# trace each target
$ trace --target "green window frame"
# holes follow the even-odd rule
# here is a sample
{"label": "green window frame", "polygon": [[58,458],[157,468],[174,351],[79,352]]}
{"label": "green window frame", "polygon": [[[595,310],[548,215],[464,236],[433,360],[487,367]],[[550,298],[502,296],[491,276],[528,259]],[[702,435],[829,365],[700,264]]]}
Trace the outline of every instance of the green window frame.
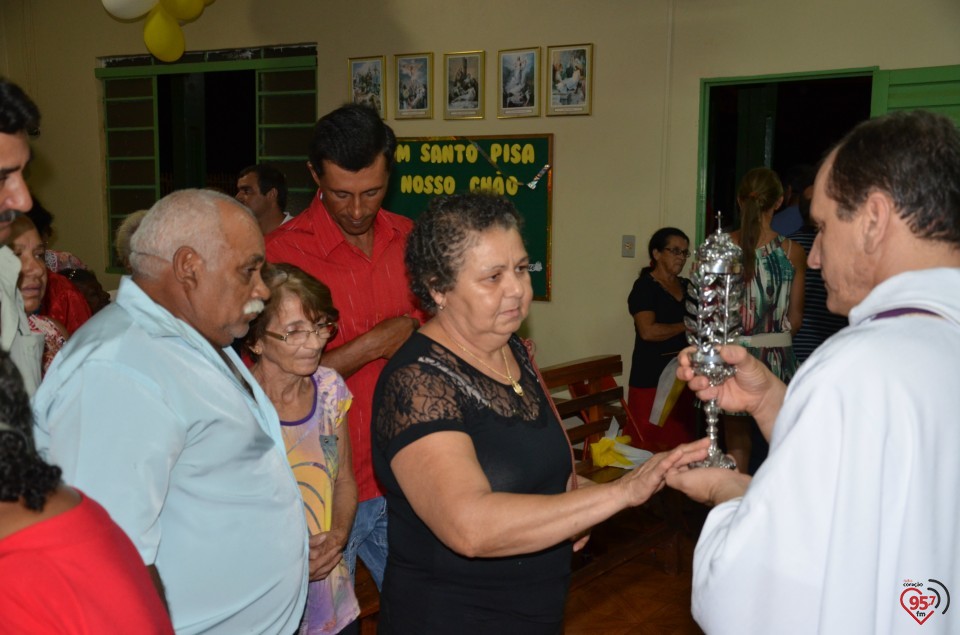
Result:
{"label": "green window frame", "polygon": [[117,228],[130,213],[150,207],[161,196],[160,153],[157,93],[157,79],[159,75],[255,70],[256,92],[256,163],[269,162],[285,172],[288,178],[290,209],[313,196],[315,188],[305,167],[308,132],[315,124],[317,116],[316,48],[303,45],[291,48],[298,53],[312,50],[312,54],[275,57],[270,55],[284,55],[285,47],[241,50],[243,59],[217,59],[226,56],[223,51],[188,54],[182,63],[162,64],[146,56],[132,59],[140,64],[124,65],[123,58],[101,61],[105,66],[95,69],[95,77],[101,81],[105,167],[105,196],[108,272],[125,273],[116,255],[115,240]]}

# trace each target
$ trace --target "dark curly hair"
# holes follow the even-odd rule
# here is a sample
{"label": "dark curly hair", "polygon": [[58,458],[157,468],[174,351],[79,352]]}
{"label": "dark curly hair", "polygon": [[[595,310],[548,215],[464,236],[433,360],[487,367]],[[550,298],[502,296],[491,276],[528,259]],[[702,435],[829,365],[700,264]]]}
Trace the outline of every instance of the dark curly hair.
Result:
{"label": "dark curly hair", "polygon": [[843,220],[851,219],[873,190],[885,191],[894,201],[899,215],[918,238],[960,244],[960,133],[953,121],[945,116],[925,111],[893,113],[861,123],[838,144],[825,192],[838,203],[837,216]]}
{"label": "dark curly hair", "polygon": [[432,200],[427,211],[420,215],[408,239],[405,260],[410,277],[411,290],[419,300],[424,310],[435,312],[437,306],[430,291],[445,293],[453,288],[464,261],[464,254],[478,234],[493,228],[521,230],[521,219],[515,207],[507,198],[479,192],[436,197]]}
{"label": "dark curly hair", "polygon": [[0,133],[13,134],[24,132],[31,136],[39,134],[40,113],[36,105],[24,92],[18,85],[0,76]]}
{"label": "dark curly hair", "polygon": [[48,243],[53,234],[53,227],[54,215],[42,205],[36,196],[32,196],[33,200],[33,206],[28,213],[30,218],[44,242]]}
{"label": "dark curly hair", "polygon": [[32,434],[32,413],[20,373],[6,352],[0,351],[0,501],[15,502],[21,500],[29,510],[42,511],[48,497],[60,484],[61,468],[44,463],[36,451]]}

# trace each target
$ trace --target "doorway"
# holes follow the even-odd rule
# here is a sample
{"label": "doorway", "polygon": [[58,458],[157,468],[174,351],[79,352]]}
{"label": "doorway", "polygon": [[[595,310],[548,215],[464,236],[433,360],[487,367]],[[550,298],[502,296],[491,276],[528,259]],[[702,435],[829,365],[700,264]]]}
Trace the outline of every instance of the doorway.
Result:
{"label": "doorway", "polygon": [[740,225],[736,202],[736,190],[740,179],[751,167],[768,166],[782,176],[797,165],[817,165],[829,148],[858,123],[870,117],[873,69],[831,75],[819,75],[703,80],[701,88],[701,174],[698,198],[698,241],[716,229],[716,212],[720,210],[722,227],[727,231]]}
{"label": "doorway", "polygon": [[256,131],[256,72],[251,70],[161,75],[157,79],[157,104],[159,127],[160,196],[185,188],[214,188],[233,197],[236,193],[236,176],[240,170],[257,162]]}

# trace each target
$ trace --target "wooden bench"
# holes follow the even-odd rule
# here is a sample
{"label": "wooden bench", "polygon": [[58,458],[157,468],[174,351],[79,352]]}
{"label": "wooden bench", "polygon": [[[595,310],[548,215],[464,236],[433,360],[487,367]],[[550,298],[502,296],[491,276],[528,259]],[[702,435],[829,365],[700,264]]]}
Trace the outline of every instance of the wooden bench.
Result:
{"label": "wooden bench", "polygon": [[[623,367],[621,355],[598,355],[542,368],[541,373],[547,386],[551,393],[568,390],[570,397],[551,396],[564,423],[577,459],[577,473],[597,482],[609,482],[625,474],[626,470],[614,467],[598,467],[593,465],[589,444],[600,439],[614,420],[618,422],[623,434],[628,434],[641,443],[640,432],[627,409],[622,386],[618,385],[615,378],[622,374]],[[577,418],[580,422],[570,426],[569,420]]]}
{"label": "wooden bench", "polygon": [[[542,368],[541,373],[574,447],[577,474],[599,483],[606,483],[624,476],[628,470],[612,466],[600,467],[593,465],[588,445],[602,437],[614,420],[618,422],[623,434],[629,434],[643,446],[643,438],[626,405],[623,389],[615,379],[622,374],[623,366],[620,355],[598,355]],[[683,498],[675,492],[662,490],[643,506],[625,511],[594,528],[590,541],[583,551],[574,555],[571,589],[585,584],[625,562],[645,553],[653,553],[661,557],[665,571],[676,573],[679,564],[678,537],[684,526],[679,505]],[[567,390],[570,397],[558,397],[551,393]],[[631,532],[621,531],[624,525],[637,528]]]}
{"label": "wooden bench", "polygon": [[356,562],[355,585],[355,591],[360,609],[359,619],[361,635],[375,635],[377,631],[378,618],[380,599],[374,580],[362,561],[358,558]]}

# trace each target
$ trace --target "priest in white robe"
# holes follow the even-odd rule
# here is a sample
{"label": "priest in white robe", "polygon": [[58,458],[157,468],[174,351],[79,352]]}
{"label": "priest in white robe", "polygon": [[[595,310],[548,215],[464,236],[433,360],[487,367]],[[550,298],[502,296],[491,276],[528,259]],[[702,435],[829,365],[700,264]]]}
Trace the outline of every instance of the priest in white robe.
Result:
{"label": "priest in white robe", "polygon": [[702,399],[717,398],[724,410],[749,410],[770,442],[770,455],[753,478],[717,467],[669,473],[668,484],[715,508],[710,513],[695,551],[692,612],[706,633],[766,634],[771,633],[960,633],[960,591],[960,405],[960,134],[949,118],[916,111],[891,115],[860,124],[829,154],[816,179],[811,215],[820,230],[809,257],[809,266],[822,269],[830,310],[850,317],[850,326],[831,338],[804,363],[788,389],[740,346],[724,347],[721,354],[739,372],[719,387],[709,387],[705,378],[695,376],[685,353],[678,373]]}

